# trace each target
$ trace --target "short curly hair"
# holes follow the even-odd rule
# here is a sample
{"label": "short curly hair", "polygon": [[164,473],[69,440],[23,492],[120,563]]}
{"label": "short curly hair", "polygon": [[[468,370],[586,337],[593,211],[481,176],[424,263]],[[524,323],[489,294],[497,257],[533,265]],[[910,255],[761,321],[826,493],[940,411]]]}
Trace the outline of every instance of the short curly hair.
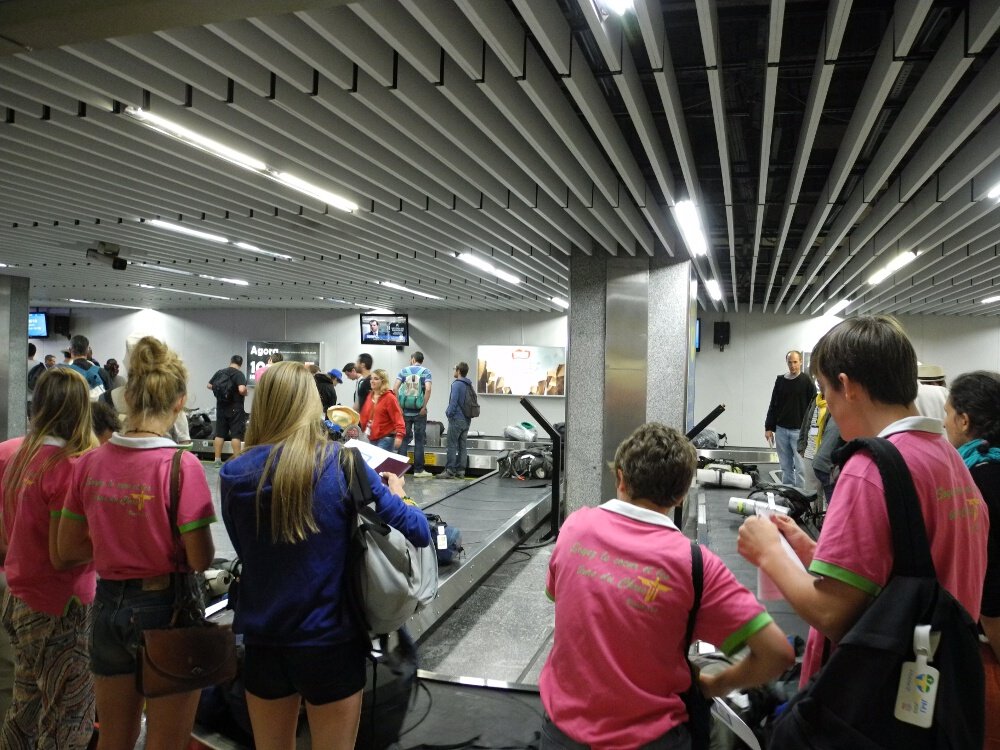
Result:
{"label": "short curly hair", "polygon": [[971,435],[975,438],[982,439],[995,446],[1000,445],[1000,373],[981,370],[963,374],[953,381],[949,395],[949,399],[955,411],[968,417]]}
{"label": "short curly hair", "polygon": [[620,444],[616,452],[613,466],[617,480],[617,471],[621,471],[625,489],[630,499],[641,499],[649,501],[660,507],[669,508],[683,501],[692,482],[697,464],[697,453],[692,443],[678,430],[656,422],[650,422],[642,425]]}

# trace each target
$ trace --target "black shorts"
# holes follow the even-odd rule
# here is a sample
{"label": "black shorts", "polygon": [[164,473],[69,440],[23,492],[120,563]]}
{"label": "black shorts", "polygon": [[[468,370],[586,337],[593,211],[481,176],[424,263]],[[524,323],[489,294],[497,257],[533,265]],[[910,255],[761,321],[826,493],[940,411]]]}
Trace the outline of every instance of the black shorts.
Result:
{"label": "black shorts", "polygon": [[226,439],[236,439],[240,440],[244,439],[247,421],[247,413],[241,408],[236,409],[228,408],[226,409],[217,409],[215,437]]}
{"label": "black shorts", "polygon": [[344,699],[363,689],[366,681],[366,656],[371,644],[361,641],[353,641],[348,643],[321,647],[279,647],[247,645],[245,653],[244,681],[247,692],[265,700],[273,700],[299,694],[310,704],[321,705]]}

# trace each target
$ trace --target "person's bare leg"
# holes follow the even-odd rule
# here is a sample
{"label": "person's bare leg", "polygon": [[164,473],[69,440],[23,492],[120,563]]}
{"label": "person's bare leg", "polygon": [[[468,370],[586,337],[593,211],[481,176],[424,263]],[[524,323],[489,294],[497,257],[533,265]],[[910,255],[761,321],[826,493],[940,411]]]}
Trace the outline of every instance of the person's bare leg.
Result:
{"label": "person's bare leg", "polygon": [[236,438],[231,438],[230,442],[231,442],[233,453],[233,457],[240,455],[241,451],[241,440]]}
{"label": "person's bare leg", "polygon": [[200,695],[200,690],[173,695],[147,699],[146,706],[147,719],[146,750],[178,750],[189,745]]}
{"label": "person's bare leg", "polygon": [[320,705],[306,704],[306,709],[312,742],[312,750],[350,750],[354,747],[358,731],[362,702],[362,690],[342,700]]}
{"label": "person's bare leg", "polygon": [[133,750],[139,734],[141,715],[144,699],[135,689],[135,676],[130,674],[111,677],[95,676],[95,689],[98,719],[100,723],[98,743],[98,750]]}
{"label": "person's bare leg", "polygon": [[221,462],[221,456],[224,440],[222,437],[215,437],[213,445],[214,449],[214,458],[216,462]]}
{"label": "person's bare leg", "polygon": [[296,733],[301,697],[297,694],[279,699],[267,700],[246,692],[246,699],[253,732],[254,740],[257,750],[294,750],[296,742]]}

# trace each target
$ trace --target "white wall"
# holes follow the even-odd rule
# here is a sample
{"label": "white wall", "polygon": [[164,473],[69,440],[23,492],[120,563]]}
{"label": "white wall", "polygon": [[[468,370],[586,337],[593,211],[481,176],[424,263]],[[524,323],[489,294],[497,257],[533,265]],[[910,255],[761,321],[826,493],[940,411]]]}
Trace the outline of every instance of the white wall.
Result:
{"label": "white wall", "polygon": [[[726,411],[712,423],[711,429],[728,434],[729,445],[764,446],[763,424],[775,376],[787,371],[784,361],[785,353],[792,348],[809,352],[821,336],[841,319],[836,317],[825,316],[812,318],[770,313],[743,313],[720,315],[702,313],[702,351],[696,355],[696,378],[695,419],[700,420],[720,403],[726,404]],[[1000,371],[1000,321],[995,318],[900,316],[900,321],[910,337],[921,362],[942,365],[949,379],[976,368]],[[712,344],[713,322],[727,319],[731,325],[731,343],[722,351]]]}
{"label": "white wall", "polygon": [[[410,346],[401,352],[390,346],[360,345],[359,313],[307,310],[179,310],[164,312],[148,310],[132,312],[94,308],[73,310],[73,332],[88,336],[95,355],[102,363],[112,356],[124,364],[125,338],[134,331],[158,336],[179,353],[190,371],[188,404],[210,410],[215,404],[206,386],[213,372],[227,365],[233,353],[246,357],[246,340],[320,341],[323,345],[322,369],[339,368],[365,350],[372,354],[376,368],[385,368],[392,379],[409,361],[409,352],[419,349],[425,354],[425,365],[431,370],[435,385],[430,404],[430,418],[445,422],[444,412],[455,363],[466,360],[474,376],[477,344],[567,346],[566,314],[471,312],[416,312],[410,314]],[[474,421],[471,429],[494,435],[501,434],[505,425],[531,419],[514,396],[479,395],[483,415]],[[565,421],[565,399],[559,396],[532,399],[544,416],[552,422]],[[69,344],[64,338],[37,340],[36,362],[51,352],[61,361],[60,351]],[[355,389],[350,380],[338,387],[338,400],[350,403]],[[252,389],[247,408],[252,408]]]}

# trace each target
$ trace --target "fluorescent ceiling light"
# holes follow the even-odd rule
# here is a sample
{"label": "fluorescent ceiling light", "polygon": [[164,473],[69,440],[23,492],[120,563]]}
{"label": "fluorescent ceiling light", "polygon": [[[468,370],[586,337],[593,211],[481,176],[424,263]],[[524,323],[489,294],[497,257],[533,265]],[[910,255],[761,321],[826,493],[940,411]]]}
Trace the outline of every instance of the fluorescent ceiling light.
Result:
{"label": "fluorescent ceiling light", "polygon": [[707,244],[698,213],[698,212],[691,200],[683,200],[674,205],[674,215],[687,245],[694,256],[702,256],[707,254],[708,250]]}
{"label": "fluorescent ceiling light", "polygon": [[293,260],[292,256],[275,252],[262,249],[254,245],[242,241],[234,242],[235,247],[259,254],[286,260]]}
{"label": "fluorescent ceiling light", "polygon": [[195,237],[222,244],[228,244],[229,240],[223,236],[190,228],[181,224],[155,219],[145,222],[155,227]]}
{"label": "fluorescent ceiling light", "polygon": [[233,278],[217,277],[204,274],[198,274],[198,277],[203,279],[222,282],[242,286],[249,286],[249,282],[245,280]]}
{"label": "fluorescent ceiling light", "polygon": [[157,287],[152,285],[141,283],[135,285],[138,286],[136,287],[147,289],[157,289]]}
{"label": "fluorescent ceiling light", "polygon": [[66,301],[73,303],[93,305],[105,307],[110,307],[126,309],[141,310],[145,310],[149,308],[134,306],[92,301],[81,299],[68,298]]}
{"label": "fluorescent ceiling light", "polygon": [[301,192],[312,196],[321,200],[328,205],[349,212],[358,210],[358,205],[342,197],[321,188],[290,174],[283,172],[272,171],[271,175],[277,180]]}
{"label": "fluorescent ceiling light", "polygon": [[1000,198],[1000,183],[995,184],[987,194],[987,198],[991,199],[995,199]]}
{"label": "fluorescent ceiling light", "polygon": [[192,272],[152,263],[129,260],[128,263],[136,266],[153,270],[189,276],[193,275]]}
{"label": "fluorescent ceiling light", "polygon": [[996,296],[985,298],[980,302],[983,304],[989,304],[997,302],[1000,302],[1000,295]]}
{"label": "fluorescent ceiling light", "polygon": [[372,307],[371,303],[352,303],[356,306],[366,309],[367,314],[380,315],[396,315],[393,310],[383,307]]}
{"label": "fluorescent ceiling light", "polygon": [[551,297],[551,302],[560,307],[564,309],[568,309],[570,305],[568,301],[563,298],[559,297]]}
{"label": "fluorescent ceiling light", "polygon": [[197,292],[165,287],[155,287],[160,290],[173,293],[173,292],[216,299],[225,300],[231,300],[232,298],[224,296],[210,294]]}
{"label": "fluorescent ceiling light", "polygon": [[507,272],[500,270],[474,253],[469,252],[458,254],[458,258],[462,261],[477,268],[493,275],[499,279],[515,285],[521,283],[519,278]]}
{"label": "fluorescent ceiling light", "polygon": [[8,264],[2,263],[0,263],[0,268],[7,268],[8,266]]}
{"label": "fluorescent ceiling light", "polygon": [[845,309],[852,304],[852,300],[846,299],[842,299],[831,306],[826,312],[827,315],[836,315]]}
{"label": "fluorescent ceiling light", "polygon": [[722,300],[723,296],[718,280],[711,279],[706,282],[706,289],[711,299],[718,301]]}
{"label": "fluorescent ceiling light", "polygon": [[382,282],[378,282],[380,285],[402,291],[406,293],[421,296],[426,298],[438,300],[442,299],[441,297],[391,282],[384,281]]}
{"label": "fluorescent ceiling light", "polygon": [[869,285],[877,285],[887,278],[893,273],[911,262],[916,258],[916,254],[911,251],[907,251],[898,255],[883,268],[872,275],[868,280]]}
{"label": "fluorescent ceiling light", "polygon": [[125,114],[141,122],[154,129],[174,137],[240,166],[251,170],[263,172],[267,170],[267,165],[262,161],[200,134],[168,119],[142,109],[129,106],[125,110]]}

